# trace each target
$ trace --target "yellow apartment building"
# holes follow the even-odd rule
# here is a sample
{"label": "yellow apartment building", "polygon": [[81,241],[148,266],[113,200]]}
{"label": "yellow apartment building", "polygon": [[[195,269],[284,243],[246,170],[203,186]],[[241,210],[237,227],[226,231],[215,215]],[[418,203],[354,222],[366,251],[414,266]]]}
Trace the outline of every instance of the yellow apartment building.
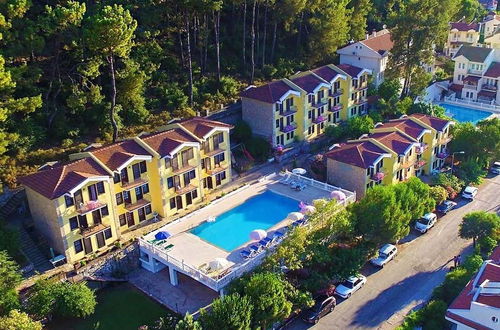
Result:
{"label": "yellow apartment building", "polygon": [[436,173],[444,164],[444,160],[448,157],[447,143],[451,140],[449,133],[449,128],[452,122],[443,119],[421,114],[414,114],[382,124],[378,123],[371,133],[356,140],[352,140],[343,144],[335,145],[333,149],[325,154],[327,161],[327,181],[332,184],[342,186],[357,193],[358,199],[363,197],[368,189],[378,184],[388,185],[404,181],[414,176]]}
{"label": "yellow apartment building", "polygon": [[102,147],[91,146],[79,153],[71,155],[69,164],[43,165],[38,172],[19,179],[25,188],[35,226],[48,240],[51,247],[66,258],[71,264],[88,256],[106,251],[123,233],[136,228],[144,222],[159,217],[167,220],[178,212],[188,210],[200,203],[207,194],[231,181],[229,130],[233,126],[201,118],[194,118],[168,125],[160,132],[143,135]]}
{"label": "yellow apartment building", "polygon": [[312,70],[298,73],[288,78],[274,81],[258,87],[251,86],[241,93],[243,120],[249,124],[254,134],[262,136],[274,147],[279,145],[286,146],[297,140],[304,140],[309,141],[323,134],[327,125],[336,125],[341,121],[367,112],[366,92],[370,70],[358,68],[348,65],[338,66],[326,65]]}

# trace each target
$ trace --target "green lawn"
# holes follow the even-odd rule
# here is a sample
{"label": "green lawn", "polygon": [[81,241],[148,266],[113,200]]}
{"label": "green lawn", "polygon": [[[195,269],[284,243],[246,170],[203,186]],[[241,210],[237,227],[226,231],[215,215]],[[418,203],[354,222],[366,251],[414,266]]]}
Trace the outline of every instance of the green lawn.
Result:
{"label": "green lawn", "polygon": [[103,330],[135,330],[140,326],[146,324],[150,325],[156,320],[167,315],[171,312],[136,289],[129,284],[122,284],[103,289],[98,292],[98,303],[94,314],[85,319],[73,319],[55,320],[46,327],[52,330],[61,330],[65,329],[84,330],[96,329]]}

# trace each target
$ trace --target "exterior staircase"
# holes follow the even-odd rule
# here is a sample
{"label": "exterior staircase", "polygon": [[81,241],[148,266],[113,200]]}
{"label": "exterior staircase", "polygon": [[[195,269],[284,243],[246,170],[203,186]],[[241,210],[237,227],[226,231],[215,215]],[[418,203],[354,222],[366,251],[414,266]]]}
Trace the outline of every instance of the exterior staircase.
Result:
{"label": "exterior staircase", "polygon": [[22,226],[18,226],[19,235],[20,241],[20,248],[23,253],[26,257],[34,266],[34,270],[24,274],[25,277],[29,277],[33,275],[37,272],[41,273],[45,272],[53,267],[45,255],[41,252],[39,247],[37,246],[28,233]]}
{"label": "exterior staircase", "polygon": [[11,196],[2,204],[0,204],[0,218],[5,218],[5,219],[15,211],[16,211],[19,206],[24,202],[25,198],[25,191],[23,190],[19,190],[14,192],[13,192]]}

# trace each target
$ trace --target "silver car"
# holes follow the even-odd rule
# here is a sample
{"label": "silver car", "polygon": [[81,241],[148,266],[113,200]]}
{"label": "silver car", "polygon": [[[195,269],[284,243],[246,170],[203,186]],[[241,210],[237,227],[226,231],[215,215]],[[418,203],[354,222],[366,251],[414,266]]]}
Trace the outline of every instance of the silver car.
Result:
{"label": "silver car", "polygon": [[416,221],[415,225],[415,229],[421,233],[423,234],[425,233],[434,226],[437,220],[437,215],[434,213],[427,213],[421,218]]}
{"label": "silver car", "polygon": [[376,266],[380,267],[384,267],[384,265],[394,258],[397,253],[397,247],[391,244],[386,244],[380,248],[377,257],[370,260],[371,263]]}

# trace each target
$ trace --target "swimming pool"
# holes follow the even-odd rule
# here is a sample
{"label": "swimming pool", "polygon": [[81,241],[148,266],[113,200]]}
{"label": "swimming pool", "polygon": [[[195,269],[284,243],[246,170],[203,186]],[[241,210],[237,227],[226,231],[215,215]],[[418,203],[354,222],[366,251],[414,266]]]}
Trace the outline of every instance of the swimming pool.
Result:
{"label": "swimming pool", "polygon": [[249,236],[250,232],[256,229],[262,229],[266,230],[286,218],[289,213],[299,209],[298,202],[294,200],[268,190],[263,193],[255,196],[247,200],[242,204],[216,217],[216,222],[206,222],[191,230],[190,232],[206,241],[227,251],[232,251],[246,242],[250,240]]}
{"label": "swimming pool", "polygon": [[490,116],[493,113],[486,111],[468,108],[460,106],[443,103],[439,105],[446,110],[446,115],[460,122],[470,122],[474,124]]}

